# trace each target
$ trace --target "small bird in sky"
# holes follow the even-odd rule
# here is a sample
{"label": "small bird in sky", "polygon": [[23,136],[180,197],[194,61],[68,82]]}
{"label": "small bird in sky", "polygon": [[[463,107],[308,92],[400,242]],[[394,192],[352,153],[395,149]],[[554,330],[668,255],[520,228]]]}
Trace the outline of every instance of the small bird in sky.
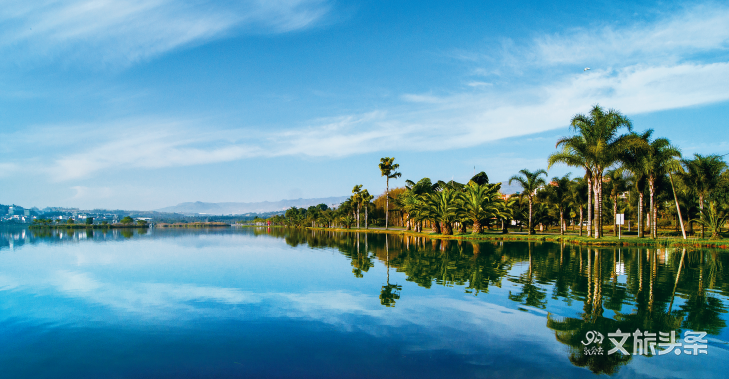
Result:
{"label": "small bird in sky", "polygon": [[586,67],[586,69],[585,67],[583,71],[587,71],[591,69],[588,67]]}

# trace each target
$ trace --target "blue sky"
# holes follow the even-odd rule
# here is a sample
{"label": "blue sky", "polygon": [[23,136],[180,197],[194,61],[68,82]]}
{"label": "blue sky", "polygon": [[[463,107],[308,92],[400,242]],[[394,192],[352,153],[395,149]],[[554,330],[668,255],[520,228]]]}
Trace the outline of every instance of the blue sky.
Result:
{"label": "blue sky", "polygon": [[[202,1],[142,0],[12,1],[0,1],[0,203],[28,206],[64,206],[86,208],[156,209],[186,201],[255,201],[347,195],[356,183],[377,194],[385,190],[377,165],[382,156],[396,156],[404,179],[422,178],[467,180],[475,171],[486,171],[492,181],[505,180],[522,168],[544,168],[557,138],[569,134],[568,121],[574,114],[587,112],[594,103],[620,110],[631,118],[637,131],[651,128],[683,149],[683,155],[729,153],[729,6],[719,2],[574,2],[404,1],[351,2],[318,0]],[[571,171],[565,167],[553,167],[549,177]]]}

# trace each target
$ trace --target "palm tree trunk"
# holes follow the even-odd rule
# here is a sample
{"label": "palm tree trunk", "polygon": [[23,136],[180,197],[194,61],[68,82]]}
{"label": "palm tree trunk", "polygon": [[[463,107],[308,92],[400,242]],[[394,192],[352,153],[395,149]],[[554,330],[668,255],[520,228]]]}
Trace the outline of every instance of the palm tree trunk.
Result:
{"label": "palm tree trunk", "polygon": [[703,223],[704,215],[704,196],[701,192],[699,196],[700,220],[702,221],[701,230],[701,238],[704,239],[705,237],[705,227]]}
{"label": "palm tree trunk", "polygon": [[654,179],[649,177],[649,198],[650,214],[650,218],[651,222],[650,229],[651,238],[656,239],[657,237],[657,232],[656,223],[657,217],[655,213],[654,198],[655,189],[654,184]]}
{"label": "palm tree trunk", "polygon": [[[587,238],[591,237],[592,233],[593,208],[592,187],[592,177],[593,176],[589,175],[587,180],[588,200],[588,212],[587,223],[588,221],[587,230]],[[582,229],[582,224],[581,227]]]}
{"label": "palm tree trunk", "polygon": [[435,233],[439,234],[441,233],[441,229],[438,221],[432,220],[431,223],[432,232]]}
{"label": "palm tree trunk", "polygon": [[452,225],[448,222],[441,222],[442,226],[441,225],[443,235],[452,235],[453,233],[452,229]]}
{"label": "palm tree trunk", "polygon": [[644,238],[643,212],[644,195],[643,192],[639,192],[638,207],[638,238]]}
{"label": "palm tree trunk", "polygon": [[583,233],[583,209],[581,205],[579,215],[580,215],[579,220],[580,225],[579,230],[579,236],[582,237]]}
{"label": "palm tree trunk", "polygon": [[600,224],[599,226],[600,210],[601,205],[600,202],[600,193],[599,186],[600,178],[597,176],[595,176],[593,181],[594,209],[593,221],[594,229],[594,238],[600,238]]}
{"label": "palm tree trunk", "polygon": [[560,209],[560,213],[559,211],[560,217],[560,234],[564,236],[565,228],[563,216],[563,209]]}
{"label": "palm tree trunk", "polygon": [[480,234],[482,231],[483,233],[483,228],[480,223],[479,220],[473,220],[473,234]]}
{"label": "palm tree trunk", "polygon": [[529,211],[528,230],[528,235],[530,235],[534,234],[534,232],[532,224],[532,200],[531,195],[528,199],[529,205]]}
{"label": "palm tree trunk", "polygon": [[386,219],[385,229],[388,229],[389,213],[389,176],[387,176],[386,179],[386,205],[385,209]]}
{"label": "palm tree trunk", "polygon": [[613,237],[617,237],[618,226],[617,223],[617,207],[618,197],[617,192],[616,194],[613,198],[613,215],[614,213],[613,222]]}
{"label": "palm tree trunk", "polygon": [[369,207],[365,206],[365,229],[368,229],[368,208]]}
{"label": "palm tree trunk", "polygon": [[357,209],[357,227],[359,230],[360,226],[360,204],[358,204]]}

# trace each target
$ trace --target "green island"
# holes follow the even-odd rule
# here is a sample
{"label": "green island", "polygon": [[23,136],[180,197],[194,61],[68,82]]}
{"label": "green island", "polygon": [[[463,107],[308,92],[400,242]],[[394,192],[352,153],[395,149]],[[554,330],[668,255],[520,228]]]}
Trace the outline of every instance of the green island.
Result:
{"label": "green island", "polygon": [[[349,198],[334,210],[323,204],[306,208],[292,207],[283,214],[264,219],[256,217],[251,226],[284,226],[337,231],[406,234],[442,239],[538,241],[553,241],[591,245],[688,247],[727,249],[725,228],[729,214],[729,169],[722,156],[695,154],[691,157],[683,157],[680,149],[665,138],[655,136],[653,130],[635,131],[632,121],[619,111],[595,106],[586,114],[577,114],[570,121],[571,134],[555,141],[556,151],[547,158],[547,168],[522,169],[505,183],[491,183],[486,172],[477,173],[466,183],[430,179],[406,180],[404,187],[390,188],[390,181],[400,178],[399,166],[392,157],[381,158],[378,169],[386,184],[386,191],[376,198],[360,185],[355,185]],[[579,170],[584,175],[572,178],[570,174],[549,179],[547,171],[555,165],[565,165]],[[504,193],[501,186],[506,183],[519,189],[513,193]]]}

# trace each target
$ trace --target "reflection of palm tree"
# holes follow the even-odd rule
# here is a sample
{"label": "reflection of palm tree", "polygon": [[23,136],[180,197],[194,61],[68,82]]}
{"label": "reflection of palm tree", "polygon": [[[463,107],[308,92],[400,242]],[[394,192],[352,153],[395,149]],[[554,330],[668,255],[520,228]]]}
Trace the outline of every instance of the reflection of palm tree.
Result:
{"label": "reflection of palm tree", "polygon": [[398,300],[400,297],[400,293],[402,286],[395,284],[390,285],[389,280],[389,271],[390,267],[389,258],[389,245],[388,236],[385,235],[386,258],[387,272],[387,284],[381,288],[381,292],[380,296],[381,304],[387,307],[395,307],[395,300]]}
{"label": "reflection of palm tree", "polygon": [[521,291],[517,294],[512,294],[510,290],[508,296],[510,300],[518,302],[528,306],[531,306],[542,309],[546,308],[546,291],[534,283],[533,271],[532,248],[532,242],[527,242],[528,246],[529,267],[527,273],[523,274],[517,279],[513,280],[513,281],[522,285]]}

